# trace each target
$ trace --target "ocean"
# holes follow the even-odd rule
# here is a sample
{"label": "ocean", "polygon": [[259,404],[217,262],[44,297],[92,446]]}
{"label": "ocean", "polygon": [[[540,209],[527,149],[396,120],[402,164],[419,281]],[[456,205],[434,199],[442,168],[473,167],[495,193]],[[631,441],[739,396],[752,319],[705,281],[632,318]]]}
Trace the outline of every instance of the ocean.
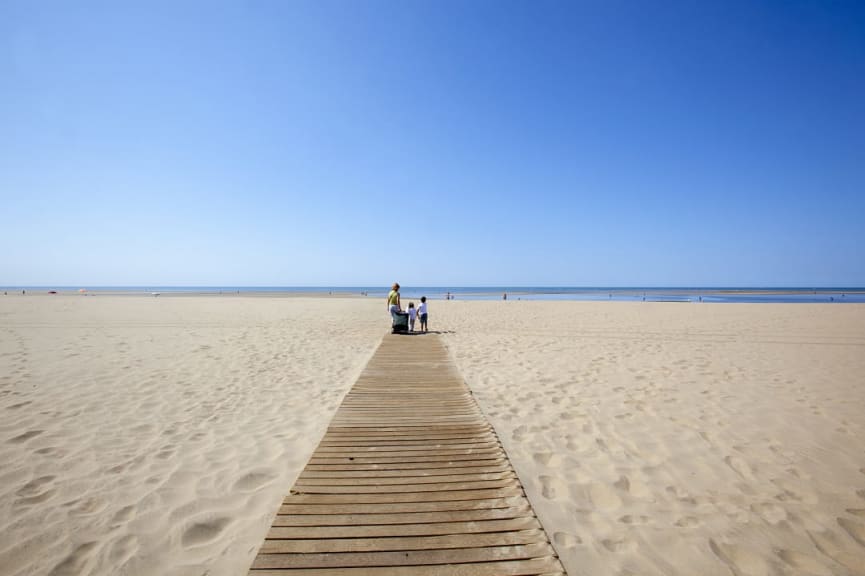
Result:
{"label": "ocean", "polygon": [[[527,287],[505,286],[401,286],[401,295],[404,302],[424,296],[431,300],[443,300],[449,297],[455,300],[506,300],[510,302],[526,300],[563,301],[588,301],[714,303],[865,303],[865,288],[859,287],[676,287]],[[0,287],[8,295],[19,294],[23,291],[35,294],[55,292],[62,293],[151,295],[156,294],[163,295],[274,294],[294,295],[303,294],[342,296],[363,296],[373,298],[385,298],[390,288],[379,286],[297,286],[290,287],[274,286],[102,286],[93,287],[65,286],[53,287],[47,286],[25,287]]]}

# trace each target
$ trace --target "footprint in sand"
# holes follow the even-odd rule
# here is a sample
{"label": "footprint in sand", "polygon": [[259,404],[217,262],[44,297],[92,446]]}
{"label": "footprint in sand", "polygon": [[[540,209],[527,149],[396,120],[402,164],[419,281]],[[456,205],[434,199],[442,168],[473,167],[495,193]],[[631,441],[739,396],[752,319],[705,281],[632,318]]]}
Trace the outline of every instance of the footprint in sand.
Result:
{"label": "footprint in sand", "polygon": [[742,546],[718,542],[713,539],[709,539],[709,545],[712,552],[728,566],[733,574],[771,574],[776,573],[771,564],[761,555]]}
{"label": "footprint in sand", "polygon": [[10,443],[15,444],[22,443],[39,435],[44,432],[41,430],[32,430],[14,437],[7,441]]}
{"label": "footprint in sand", "polygon": [[582,544],[582,540],[577,535],[565,532],[555,532],[553,536],[553,540],[557,547],[568,549],[576,547],[578,545]]}
{"label": "footprint in sand", "polygon": [[726,456],[724,462],[741,477],[747,481],[752,482],[755,480],[750,467],[743,459],[736,456]]}
{"label": "footprint in sand", "polygon": [[70,516],[91,516],[103,512],[107,507],[106,503],[93,497],[82,500],[74,500],[63,505],[66,506],[73,506],[70,511]]}
{"label": "footprint in sand", "polygon": [[549,452],[539,452],[532,455],[535,462],[543,466],[546,466],[552,468],[558,468],[561,464],[561,456],[557,454]]}
{"label": "footprint in sand", "polygon": [[627,552],[635,550],[637,546],[636,542],[629,538],[624,538],[620,539],[605,539],[600,542],[605,548],[611,552]]}
{"label": "footprint in sand", "polygon": [[618,519],[619,522],[630,525],[642,525],[648,523],[650,517],[643,515],[624,515]]}
{"label": "footprint in sand", "polygon": [[669,494],[681,502],[693,506],[697,504],[697,500],[686,491],[682,490],[675,486],[667,486],[665,490]]}
{"label": "footprint in sand", "polygon": [[524,439],[527,433],[528,429],[526,425],[521,425],[514,430],[512,434],[512,440],[516,441],[520,441]]}
{"label": "footprint in sand", "polygon": [[131,505],[122,508],[115,513],[111,520],[111,524],[122,524],[126,523],[132,519],[135,515],[136,507]]}
{"label": "footprint in sand", "polygon": [[788,565],[795,569],[797,574],[807,574],[817,576],[832,576],[832,570],[819,562],[816,558],[796,551],[783,549],[776,552],[779,558]]}
{"label": "footprint in sand", "polygon": [[784,502],[804,502],[812,504],[817,503],[817,498],[815,493],[807,488],[801,490],[796,486],[789,482],[783,479],[772,479],[770,482],[782,490],[774,499]]}
{"label": "footprint in sand", "polygon": [[70,554],[63,559],[49,574],[49,576],[79,576],[77,575],[88,573],[88,567],[99,545],[95,542],[89,542],[80,545]]}
{"label": "footprint in sand", "polygon": [[593,505],[600,510],[614,510],[619,508],[622,502],[615,490],[608,485],[603,483],[592,483],[589,488],[589,497]]}
{"label": "footprint in sand", "polygon": [[675,522],[675,525],[682,528],[688,528],[700,525],[700,521],[698,518],[691,516],[686,516],[679,519]]}
{"label": "footprint in sand", "polygon": [[6,408],[8,410],[15,410],[26,406],[32,403],[31,401],[24,401],[26,402],[22,402],[11,405]]}
{"label": "footprint in sand", "polygon": [[865,524],[855,520],[841,517],[837,517],[837,522],[854,540],[862,546],[865,547]]}
{"label": "footprint in sand", "polygon": [[816,547],[822,554],[848,568],[855,571],[859,571],[862,566],[862,554],[851,554],[847,549],[849,547],[838,534],[830,530],[825,530],[821,532],[811,531],[806,531],[809,536]]}
{"label": "footprint in sand", "polygon": [[255,491],[272,482],[276,479],[277,475],[272,469],[264,469],[250,472],[244,475],[236,481],[233,487],[234,491],[249,492]]}
{"label": "footprint in sand", "polygon": [[133,556],[138,549],[138,541],[136,537],[132,535],[124,535],[110,544],[109,558],[113,566],[120,567]]}
{"label": "footprint in sand", "polygon": [[15,502],[16,505],[26,506],[43,502],[53,497],[56,492],[56,488],[53,483],[56,477],[51,475],[46,475],[32,480],[16,491],[16,496],[20,497]]}
{"label": "footprint in sand", "polygon": [[542,488],[541,492],[544,497],[551,500],[563,495],[567,493],[567,487],[560,479],[550,476],[543,475],[538,477],[539,481],[541,482]]}
{"label": "footprint in sand", "polygon": [[751,510],[762,518],[771,525],[776,525],[782,521],[787,520],[788,516],[786,510],[782,507],[778,505],[770,503],[751,504]]}
{"label": "footprint in sand", "polygon": [[195,523],[185,530],[181,538],[182,545],[187,548],[190,548],[206,544],[218,538],[231,523],[231,518],[223,517],[219,517]]}
{"label": "footprint in sand", "polygon": [[612,485],[619,490],[626,493],[630,492],[631,483],[628,477],[623,475]]}

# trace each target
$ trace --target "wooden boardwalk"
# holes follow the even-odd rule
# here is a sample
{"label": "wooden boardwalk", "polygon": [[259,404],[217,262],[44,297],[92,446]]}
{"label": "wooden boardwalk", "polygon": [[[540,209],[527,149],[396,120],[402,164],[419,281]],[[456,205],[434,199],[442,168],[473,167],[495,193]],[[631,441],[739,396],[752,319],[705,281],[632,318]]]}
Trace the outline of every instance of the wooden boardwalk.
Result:
{"label": "wooden boardwalk", "polygon": [[250,575],[417,576],[438,575],[477,576],[565,574],[562,567],[532,509],[492,427],[487,423],[437,335],[420,335],[387,335],[338,410],[324,437],[281,507],[250,571]]}

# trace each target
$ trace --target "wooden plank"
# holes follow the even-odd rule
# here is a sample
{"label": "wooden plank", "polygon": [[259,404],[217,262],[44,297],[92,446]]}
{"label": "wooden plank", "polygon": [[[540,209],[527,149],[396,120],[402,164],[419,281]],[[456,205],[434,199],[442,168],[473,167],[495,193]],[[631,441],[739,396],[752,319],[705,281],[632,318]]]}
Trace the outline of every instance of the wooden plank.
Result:
{"label": "wooden plank", "polygon": [[405,438],[413,439],[460,438],[485,436],[491,438],[495,437],[494,431],[490,429],[458,430],[439,430],[435,428],[431,428],[420,430],[412,428],[403,430],[389,432],[385,431],[365,430],[355,429],[354,431],[342,429],[336,430],[330,429],[325,433],[324,440],[333,439],[363,440],[367,439],[384,440],[392,438],[400,439]]}
{"label": "wooden plank", "polygon": [[289,500],[299,503],[325,503],[329,504],[342,503],[386,503],[415,502],[457,500],[478,500],[511,496],[524,496],[522,488],[498,488],[485,490],[443,491],[404,493],[363,494],[291,494],[284,500],[287,504]]}
{"label": "wooden plank", "polygon": [[449,441],[458,442],[466,440],[472,440],[495,441],[496,437],[492,433],[488,432],[468,433],[440,433],[430,432],[425,434],[413,433],[393,433],[389,435],[380,434],[372,435],[346,434],[336,434],[328,433],[323,437],[322,442],[326,444],[344,442],[418,442]]}
{"label": "wooden plank", "polygon": [[252,569],[283,568],[297,569],[301,568],[393,566],[437,565],[510,560],[521,560],[553,555],[554,551],[548,543],[535,543],[535,544],[442,550],[428,550],[397,552],[337,553],[302,554],[260,554],[253,563]]}
{"label": "wooden plank", "polygon": [[483,462],[493,461],[498,462],[505,461],[501,451],[493,451],[477,454],[455,454],[421,455],[400,457],[392,454],[375,456],[341,456],[330,454],[326,457],[313,455],[309,461],[313,464],[380,464],[425,463],[444,463],[461,461],[466,462]]}
{"label": "wooden plank", "polygon": [[454,549],[472,547],[503,545],[532,544],[546,541],[543,531],[539,529],[495,533],[460,534],[456,535],[410,537],[378,538],[326,539],[266,540],[260,549],[260,553],[308,553],[353,552]]}
{"label": "wooden plank", "polygon": [[535,517],[503,520],[494,520],[470,522],[452,522],[405,525],[370,525],[348,526],[288,527],[272,526],[268,534],[268,538],[279,539],[318,538],[394,537],[399,536],[423,536],[491,532],[514,531],[541,528]]}
{"label": "wooden plank", "polygon": [[[556,557],[547,556],[528,560],[420,566],[333,568],[316,568],[292,570],[292,576],[533,576],[548,572],[561,573],[561,566]],[[250,572],[258,576],[285,576],[286,573],[277,569],[263,569]]]}
{"label": "wooden plank", "polygon": [[410,524],[444,522],[466,522],[484,520],[495,520],[532,517],[534,513],[528,505],[523,505],[518,507],[456,511],[408,513],[337,514],[277,514],[271,526],[287,527],[292,526],[352,526],[364,524]]}
{"label": "wooden plank", "polygon": [[525,505],[527,501],[521,496],[510,496],[506,497],[471,500],[453,500],[410,502],[341,503],[318,503],[312,502],[284,504],[280,507],[278,513],[299,515],[304,514],[360,514],[383,513],[408,513],[479,510],[489,510],[499,508],[509,508]]}
{"label": "wooden plank", "polygon": [[313,463],[308,464],[304,471],[400,471],[446,469],[452,469],[456,471],[468,468],[498,466],[507,466],[508,462],[503,456],[491,459],[479,460],[474,459],[460,460],[400,462],[390,464],[377,462],[373,463],[359,463],[352,461]]}
{"label": "wooden plank", "polygon": [[312,494],[316,493],[329,494],[388,494],[431,492],[443,492],[521,487],[516,479],[503,479],[500,480],[452,482],[405,484],[344,485],[296,484],[290,494]]}
{"label": "wooden plank", "polygon": [[426,423],[424,424],[404,425],[400,426],[386,425],[378,426],[374,425],[344,426],[332,425],[328,430],[341,429],[350,432],[356,429],[360,431],[365,431],[377,434],[386,432],[391,433],[403,433],[408,431],[421,432],[428,430],[433,430],[437,432],[457,432],[486,431],[492,429],[487,423],[477,423],[463,424],[459,425],[446,423],[438,423],[434,424]]}
{"label": "wooden plank", "polygon": [[492,450],[498,448],[498,443],[494,442],[446,443],[433,441],[425,444],[415,443],[401,443],[395,444],[376,443],[372,445],[356,443],[333,445],[319,445],[315,454],[350,453],[354,454],[359,453],[363,454],[373,452],[399,452],[418,451],[425,452],[461,450],[466,450],[473,452],[480,450]]}
{"label": "wooden plank", "polygon": [[339,471],[321,470],[304,470],[298,479],[321,478],[381,478],[379,479],[406,477],[422,477],[453,476],[483,474],[513,473],[511,467],[500,464],[491,466],[434,468],[399,470],[384,470],[380,469],[370,470],[356,470],[352,469]]}
{"label": "wooden plank", "polygon": [[[431,448],[423,452],[424,455],[435,456],[449,456],[488,454],[501,455],[501,449],[497,446],[490,447],[468,448],[467,449],[457,448]],[[313,454],[315,458],[354,458],[361,457],[368,458],[375,457],[377,454],[357,449],[351,449],[347,448],[340,451],[317,451]],[[381,455],[388,458],[405,457],[418,457],[417,451],[407,450],[394,450],[394,451],[382,453]]]}
{"label": "wooden plank", "polygon": [[378,486],[393,485],[405,485],[459,482],[494,481],[498,480],[516,479],[514,471],[505,471],[496,473],[431,476],[411,476],[403,475],[395,477],[377,476],[368,476],[364,477],[348,476],[324,478],[301,475],[296,482],[296,486],[316,485],[321,486],[355,486],[374,485]]}

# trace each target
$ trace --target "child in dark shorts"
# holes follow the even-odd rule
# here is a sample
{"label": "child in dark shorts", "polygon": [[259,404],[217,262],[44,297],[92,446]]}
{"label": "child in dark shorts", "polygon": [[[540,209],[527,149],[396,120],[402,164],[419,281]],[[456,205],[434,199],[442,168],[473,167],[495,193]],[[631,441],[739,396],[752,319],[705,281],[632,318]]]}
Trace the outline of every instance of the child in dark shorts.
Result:
{"label": "child in dark shorts", "polygon": [[422,302],[418,308],[418,314],[420,321],[420,330],[423,332],[427,332],[428,328],[427,326],[428,316],[426,298],[424,295],[420,300]]}

